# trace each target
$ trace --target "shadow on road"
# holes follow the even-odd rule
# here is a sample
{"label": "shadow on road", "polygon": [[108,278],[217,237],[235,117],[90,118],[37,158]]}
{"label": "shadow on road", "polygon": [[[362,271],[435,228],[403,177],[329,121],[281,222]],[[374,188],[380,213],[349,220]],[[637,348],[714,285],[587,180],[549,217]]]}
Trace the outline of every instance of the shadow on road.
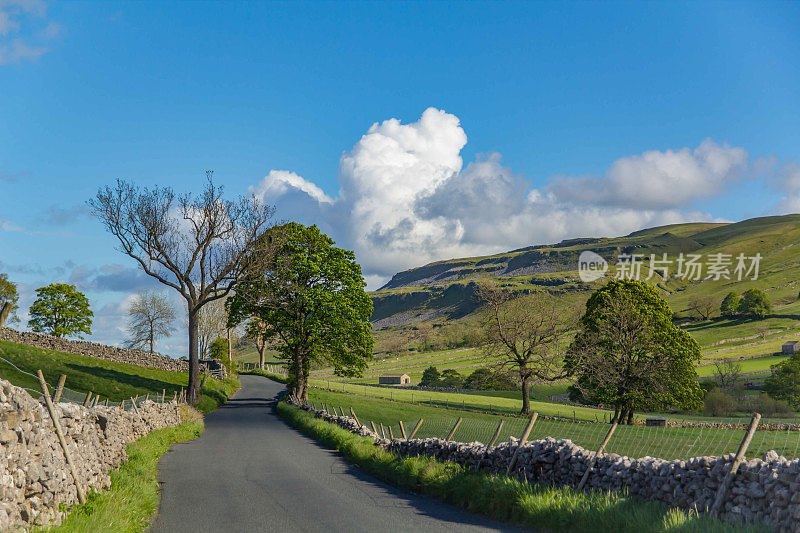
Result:
{"label": "shadow on road", "polygon": [[234,409],[239,408],[262,407],[273,407],[276,401],[275,398],[236,398],[234,399],[229,399],[226,403],[221,406],[221,409]]}

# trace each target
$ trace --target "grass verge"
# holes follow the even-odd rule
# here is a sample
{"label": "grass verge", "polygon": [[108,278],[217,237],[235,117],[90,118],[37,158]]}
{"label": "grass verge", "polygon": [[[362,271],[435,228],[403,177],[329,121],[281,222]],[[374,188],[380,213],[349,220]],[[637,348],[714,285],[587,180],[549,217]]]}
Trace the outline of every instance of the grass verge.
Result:
{"label": "grass verge", "polygon": [[112,486],[110,490],[101,492],[92,492],[85,504],[75,507],[61,525],[47,530],[51,532],[71,533],[95,531],[112,532],[141,532],[148,528],[159,506],[160,494],[157,478],[157,464],[161,457],[175,444],[189,441],[199,437],[203,429],[203,420],[198,414],[183,417],[185,422],[178,426],[156,430],[127,446],[128,460],[111,473]]}
{"label": "grass verge", "polygon": [[728,531],[763,531],[759,528],[736,528],[704,516],[698,516],[652,502],[645,502],[617,493],[580,493],[568,488],[528,484],[508,477],[471,472],[459,465],[424,457],[402,458],[375,446],[370,439],[358,436],[281,401],[277,408],[279,415],[299,430],[325,445],[342,453],[346,459],[378,478],[408,490],[432,496],[474,513],[536,529],[583,531],[627,531],[639,533],[645,531],[721,532]]}

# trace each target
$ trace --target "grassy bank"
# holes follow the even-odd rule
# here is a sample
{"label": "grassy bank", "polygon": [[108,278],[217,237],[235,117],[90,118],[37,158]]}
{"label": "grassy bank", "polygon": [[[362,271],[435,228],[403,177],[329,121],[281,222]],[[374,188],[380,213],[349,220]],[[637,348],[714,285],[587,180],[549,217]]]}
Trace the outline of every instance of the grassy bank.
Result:
{"label": "grassy bank", "polygon": [[179,426],[157,430],[127,446],[128,460],[111,473],[112,487],[107,491],[91,493],[86,504],[75,507],[61,525],[47,530],[60,533],[82,533],[92,531],[115,532],[144,532],[149,526],[158,509],[160,498],[160,492],[157,480],[157,463],[173,444],[189,441],[198,437],[203,429],[202,418],[196,415]]}
{"label": "grassy bank", "polygon": [[533,485],[504,477],[471,472],[458,465],[421,457],[401,458],[373,445],[370,439],[357,436],[339,427],[316,418],[306,412],[282,402],[277,408],[280,415],[295,427],[324,444],[341,452],[346,459],[379,478],[406,489],[432,496],[470,511],[535,529],[583,531],[628,531],[632,532],[653,531],[735,531],[731,527],[708,518],[692,515],[651,502],[643,502],[623,495],[608,493],[579,493],[570,489]]}
{"label": "grassy bank", "polygon": [[[188,374],[184,372],[173,372],[51,350],[0,340],[0,376],[18,386],[39,391],[39,384],[35,376],[37,370],[41,369],[47,381],[53,388],[62,374],[67,374],[66,390],[63,397],[68,401],[82,402],[84,394],[89,391],[113,402],[118,402],[135,396],[160,395],[165,389],[169,398],[188,385]],[[237,378],[230,378],[222,381],[207,377],[203,382],[198,409],[207,412],[217,407],[227,399],[239,387]]]}

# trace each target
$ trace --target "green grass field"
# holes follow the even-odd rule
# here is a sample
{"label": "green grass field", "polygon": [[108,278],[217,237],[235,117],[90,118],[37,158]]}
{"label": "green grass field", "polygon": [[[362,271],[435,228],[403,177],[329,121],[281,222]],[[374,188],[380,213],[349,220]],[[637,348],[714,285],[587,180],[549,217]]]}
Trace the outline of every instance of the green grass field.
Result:
{"label": "green grass field", "polygon": [[[50,350],[44,350],[27,345],[0,341],[0,376],[18,386],[39,392],[40,388],[35,372],[40,368],[52,390],[61,375],[68,375],[64,397],[68,401],[82,401],[86,392],[90,391],[113,402],[118,402],[135,396],[160,395],[165,388],[169,397],[188,385],[188,374],[161,370]],[[237,379],[218,380],[207,377],[203,382],[202,395],[196,408],[205,412],[215,408],[226,400],[238,387]]]}
{"label": "green grass field", "polygon": [[[489,443],[500,420],[504,420],[502,440],[512,435],[519,437],[528,419],[509,415],[503,416],[463,409],[453,405],[448,409],[427,403],[413,404],[409,402],[359,395],[355,389],[346,389],[345,393],[312,388],[309,400],[317,406],[324,404],[330,409],[334,406],[348,411],[352,407],[363,424],[373,422],[391,427],[394,436],[400,436],[399,421],[403,422],[409,433],[420,418],[425,419],[417,437],[445,437],[459,417],[464,419],[453,439],[465,442],[477,441]],[[735,452],[743,436],[743,431],[699,428],[663,428],[639,426],[620,426],[608,447],[609,452],[635,457],[653,456],[668,459],[686,458],[705,455],[718,455]],[[539,419],[530,438],[535,439],[549,437],[566,438],[589,449],[596,449],[608,430],[609,424],[594,422],[593,413],[576,410],[577,421]],[[800,432],[758,431],[755,436],[748,452],[749,457],[759,456],[770,450],[775,450],[788,457],[800,457]]]}

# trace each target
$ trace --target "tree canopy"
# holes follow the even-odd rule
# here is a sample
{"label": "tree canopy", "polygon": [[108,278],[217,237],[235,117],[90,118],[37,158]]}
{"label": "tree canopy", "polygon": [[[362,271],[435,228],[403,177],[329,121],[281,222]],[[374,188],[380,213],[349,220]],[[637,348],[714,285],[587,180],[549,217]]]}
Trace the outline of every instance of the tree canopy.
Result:
{"label": "tree canopy", "polygon": [[37,296],[29,311],[31,318],[28,324],[33,331],[47,333],[59,337],[87,334],[91,334],[91,329],[93,313],[90,308],[88,298],[73,285],[62,283],[55,283],[36,289]]}
{"label": "tree canopy", "polygon": [[573,395],[588,402],[614,406],[617,422],[632,423],[634,410],[663,408],[672,406],[685,409],[699,407],[702,397],[694,364],[700,359],[700,346],[688,333],[673,324],[671,311],[665,299],[651,286],[643,282],[631,280],[612,280],[589,298],[578,332],[565,357],[565,368],[574,378]]}
{"label": "tree canopy", "polygon": [[723,299],[720,305],[720,312],[721,316],[728,318],[736,317],[739,313],[739,309],[741,301],[741,296],[735,292],[729,292]]}
{"label": "tree canopy", "polygon": [[772,397],[776,399],[785,401],[797,409],[800,409],[800,354],[795,354],[788,359],[771,367],[771,375],[765,380],[764,387],[766,392]]}
{"label": "tree canopy", "polygon": [[231,200],[224,198],[223,187],[213,184],[213,173],[209,171],[204,189],[198,194],[177,195],[171,187],[144,188],[119,179],[114,185],[101,188],[89,203],[92,212],[119,241],[121,251],[133,259],[146,274],[179,292],[186,302],[188,324],[189,370],[188,401],[193,404],[198,400],[200,371],[198,333],[200,312],[207,304],[227,297],[233,290],[246,266],[245,260],[255,258],[249,252],[270,226],[274,209],[251,195]]}
{"label": "tree canopy", "polygon": [[288,363],[290,389],[298,398],[307,399],[307,380],[312,365],[323,362],[332,366],[337,375],[360,376],[372,355],[373,340],[370,321],[373,303],[366,291],[361,269],[352,251],[336,247],[333,240],[315,227],[292,222],[271,229],[251,252],[260,258],[241,281],[229,306],[231,323],[239,323],[256,318],[265,324],[263,331],[275,339],[275,349]]}
{"label": "tree canopy", "polygon": [[771,306],[765,293],[759,289],[752,288],[745,291],[742,295],[741,301],[739,305],[739,313],[744,316],[752,318],[762,318],[771,312]]}
{"label": "tree canopy", "polygon": [[19,298],[16,284],[10,281],[6,273],[0,273],[0,327],[4,326],[8,319],[16,320],[16,311],[18,307],[18,300]]}

